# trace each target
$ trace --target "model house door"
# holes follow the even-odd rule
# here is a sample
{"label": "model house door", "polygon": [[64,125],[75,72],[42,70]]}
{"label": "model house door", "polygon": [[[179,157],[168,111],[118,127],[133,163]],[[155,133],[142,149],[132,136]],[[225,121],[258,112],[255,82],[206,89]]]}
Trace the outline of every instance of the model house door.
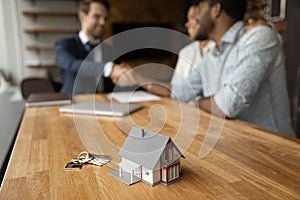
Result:
{"label": "model house door", "polygon": [[135,169],[134,168],[133,175],[135,175],[137,177],[141,178],[141,168],[139,167]]}

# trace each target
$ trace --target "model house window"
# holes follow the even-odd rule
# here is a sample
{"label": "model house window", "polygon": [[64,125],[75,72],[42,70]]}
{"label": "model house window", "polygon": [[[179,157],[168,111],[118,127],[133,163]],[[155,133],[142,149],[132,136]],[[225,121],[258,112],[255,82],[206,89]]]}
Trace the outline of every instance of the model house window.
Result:
{"label": "model house window", "polygon": [[179,177],[180,165],[179,163],[176,164],[166,168],[162,168],[161,175],[161,181],[163,181],[167,183]]}
{"label": "model house window", "polygon": [[148,176],[151,174],[148,172],[144,173]]}
{"label": "model house window", "polygon": [[164,163],[168,160],[167,159],[166,150],[162,153],[161,160],[161,162]]}
{"label": "model house window", "polygon": [[168,161],[172,161],[173,159],[173,148],[169,148],[168,153],[169,153],[168,157]]}
{"label": "model house window", "polygon": [[164,163],[166,163],[172,161],[174,157],[174,147],[171,145],[167,145],[167,146],[162,154],[161,158],[161,162]]}
{"label": "model house window", "polygon": [[161,176],[162,181],[167,182],[166,177],[166,168],[162,168],[162,178]]}
{"label": "model house window", "polygon": [[168,172],[168,182],[173,180],[179,177],[179,164],[176,164],[176,165],[169,167]]}

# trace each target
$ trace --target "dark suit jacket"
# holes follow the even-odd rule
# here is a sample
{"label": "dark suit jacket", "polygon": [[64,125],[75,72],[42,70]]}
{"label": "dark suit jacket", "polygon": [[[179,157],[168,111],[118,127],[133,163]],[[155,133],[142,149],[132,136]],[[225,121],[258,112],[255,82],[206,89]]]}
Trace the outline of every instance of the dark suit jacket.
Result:
{"label": "dark suit jacket", "polygon": [[110,92],[114,89],[114,85],[109,78],[103,78],[103,73],[104,65],[109,61],[114,61],[118,57],[117,52],[111,47],[102,43],[101,47],[103,54],[103,62],[97,63],[93,62],[93,57],[85,48],[80,39],[78,35],[74,37],[67,39],[62,39],[56,42],[55,46],[56,62],[60,69],[63,85],[61,92],[72,94],[92,93],[99,92]]}

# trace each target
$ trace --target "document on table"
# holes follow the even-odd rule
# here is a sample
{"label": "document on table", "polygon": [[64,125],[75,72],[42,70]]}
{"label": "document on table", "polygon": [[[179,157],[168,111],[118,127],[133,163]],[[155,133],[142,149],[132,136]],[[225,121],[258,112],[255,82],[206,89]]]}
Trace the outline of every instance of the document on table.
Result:
{"label": "document on table", "polygon": [[106,96],[111,99],[115,99],[117,101],[121,103],[139,102],[148,101],[157,101],[161,99],[161,97],[157,96],[147,92],[143,91],[130,91],[126,92],[116,92],[110,93]]}

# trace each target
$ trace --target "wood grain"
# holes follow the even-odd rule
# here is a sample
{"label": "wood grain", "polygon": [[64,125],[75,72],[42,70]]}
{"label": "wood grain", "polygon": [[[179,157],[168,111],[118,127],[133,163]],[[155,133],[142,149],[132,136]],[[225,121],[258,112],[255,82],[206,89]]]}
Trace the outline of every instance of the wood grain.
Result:
{"label": "wood grain", "polygon": [[[188,105],[165,98],[158,102],[144,102],[145,108],[133,114],[129,117],[118,118],[99,116],[72,115],[59,113],[58,106],[51,107],[27,108],[18,135],[0,193],[0,199],[173,199],[300,199],[300,141],[236,120],[221,120]],[[180,147],[186,147],[184,154],[186,158],[182,160],[182,180],[168,186],[158,185],[151,187],[144,183],[128,186],[108,174],[113,171],[120,159],[117,155],[119,149],[125,140],[133,122],[136,124],[172,137]],[[107,166],[99,167],[88,165],[77,171],[65,171],[63,166],[83,150],[111,155],[113,159]],[[218,126],[209,122],[216,120],[222,125],[221,134],[217,143],[209,154],[203,158],[199,159],[199,151],[208,130],[218,131]],[[106,97],[101,95],[94,96],[79,96],[75,98],[76,102],[93,100],[100,101],[107,101]],[[200,120],[190,117],[198,114]],[[184,127],[183,135],[179,132]],[[190,112],[190,116],[185,114]]]}

